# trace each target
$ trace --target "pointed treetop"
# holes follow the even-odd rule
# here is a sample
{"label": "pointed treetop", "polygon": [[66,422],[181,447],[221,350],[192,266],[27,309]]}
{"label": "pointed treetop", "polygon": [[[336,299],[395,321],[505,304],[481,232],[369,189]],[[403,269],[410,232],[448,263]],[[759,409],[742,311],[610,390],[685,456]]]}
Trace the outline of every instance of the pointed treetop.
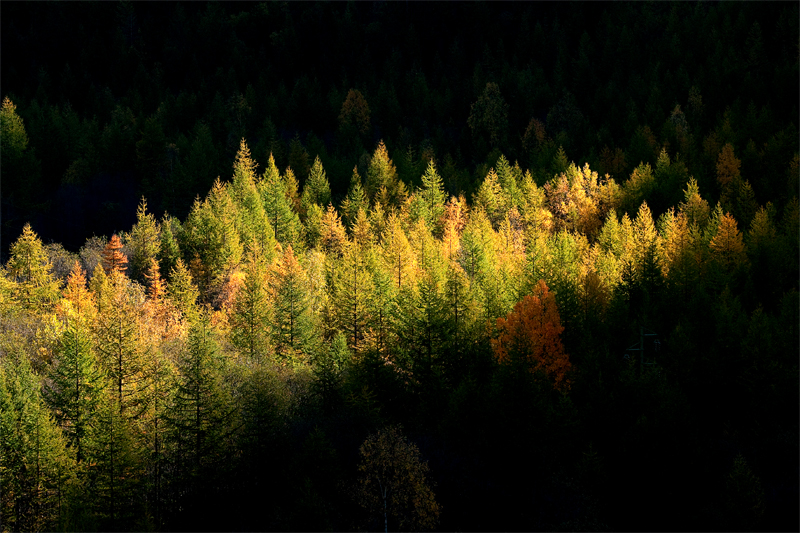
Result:
{"label": "pointed treetop", "polygon": [[126,270],[128,261],[126,256],[121,251],[123,247],[122,243],[118,235],[114,234],[109,242],[105,247],[102,253],[102,262],[105,272],[110,275],[113,272],[117,272],[122,273]]}

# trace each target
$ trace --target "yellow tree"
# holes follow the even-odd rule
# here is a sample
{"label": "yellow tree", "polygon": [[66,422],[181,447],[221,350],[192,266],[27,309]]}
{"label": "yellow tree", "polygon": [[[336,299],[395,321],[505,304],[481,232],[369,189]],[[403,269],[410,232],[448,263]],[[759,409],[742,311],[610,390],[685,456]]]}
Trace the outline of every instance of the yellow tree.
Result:
{"label": "yellow tree", "polygon": [[711,240],[709,244],[714,256],[726,267],[735,267],[742,263],[746,258],[745,253],[745,249],[742,235],[738,228],[735,218],[726,212],[720,219],[716,234]]}
{"label": "yellow tree", "polygon": [[27,223],[23,229],[23,233],[11,246],[11,256],[6,267],[7,275],[15,282],[16,292],[15,296],[17,300],[29,309],[33,309],[54,304],[59,294],[59,284],[52,276],[50,263],[41,241],[36,234]]}

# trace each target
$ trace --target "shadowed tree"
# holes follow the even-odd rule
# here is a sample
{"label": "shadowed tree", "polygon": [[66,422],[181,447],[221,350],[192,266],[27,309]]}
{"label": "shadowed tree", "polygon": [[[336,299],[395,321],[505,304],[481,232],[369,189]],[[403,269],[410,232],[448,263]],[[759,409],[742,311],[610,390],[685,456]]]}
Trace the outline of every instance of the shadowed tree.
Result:
{"label": "shadowed tree", "polygon": [[390,526],[399,530],[430,530],[437,526],[440,509],[428,479],[428,464],[420,460],[418,447],[406,439],[400,427],[388,427],[369,436],[360,448],[358,501],[369,513],[371,519],[383,518],[384,531],[389,531]]}

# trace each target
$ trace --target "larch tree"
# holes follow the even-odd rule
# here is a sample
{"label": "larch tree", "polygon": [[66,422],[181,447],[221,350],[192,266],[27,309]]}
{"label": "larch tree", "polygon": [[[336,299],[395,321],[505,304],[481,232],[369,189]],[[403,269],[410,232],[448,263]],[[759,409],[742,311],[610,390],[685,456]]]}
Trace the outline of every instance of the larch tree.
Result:
{"label": "larch tree", "polygon": [[102,253],[102,266],[108,276],[113,272],[117,272],[124,273],[127,269],[128,260],[122,251],[123,245],[118,235],[114,234],[111,239],[105,247]]}
{"label": "larch tree", "polygon": [[331,195],[329,182],[319,156],[317,156],[310,170],[308,178],[303,188],[303,192],[301,200],[301,213],[307,214],[309,209],[312,204],[316,204],[325,207],[331,202]]}
{"label": "larch tree", "polygon": [[430,161],[426,170],[422,177],[422,186],[417,192],[415,196],[416,201],[412,205],[412,218],[423,219],[428,227],[432,230],[435,235],[440,235],[442,228],[442,217],[444,213],[446,196],[441,178],[436,170],[434,162]]}
{"label": "larch tree", "polygon": [[69,321],[65,330],[58,342],[55,361],[50,374],[50,383],[45,392],[45,397],[54,410],[55,415],[71,446],[75,449],[77,461],[81,462],[85,457],[85,440],[90,427],[94,421],[99,403],[107,384],[105,375],[97,365],[90,332],[86,323],[77,317]]}
{"label": "larch tree", "polygon": [[62,510],[60,503],[68,491],[68,485],[74,473],[73,466],[74,459],[67,447],[67,441],[53,419],[50,411],[42,398],[40,377],[35,374],[26,355],[18,350],[11,350],[0,359],[0,482],[2,486],[0,493],[0,515],[3,519],[3,529],[10,531],[30,531],[53,530],[59,526],[59,515]]}
{"label": "larch tree", "polygon": [[277,351],[281,356],[292,357],[296,354],[312,352],[313,330],[309,309],[310,303],[309,298],[307,273],[294,254],[292,247],[288,246],[283,254],[274,264],[271,270],[270,281],[270,288],[272,304],[272,314],[269,323],[272,339]]}
{"label": "larch tree", "polygon": [[709,246],[713,252],[714,256],[727,268],[738,266],[746,259],[745,248],[742,235],[738,228],[736,220],[729,213],[725,213],[720,220],[716,234],[710,241]]}
{"label": "larch tree", "polygon": [[141,393],[146,384],[145,361],[149,347],[142,337],[141,326],[141,314],[145,298],[138,286],[132,285],[120,272],[113,272],[111,278],[111,289],[94,325],[95,348],[100,362],[111,383],[111,394],[118,413],[127,418],[136,418],[141,413]]}
{"label": "larch tree", "polygon": [[177,450],[178,483],[184,491],[195,491],[203,489],[200,484],[205,474],[217,467],[223,456],[226,439],[231,434],[234,413],[231,400],[223,382],[225,362],[220,350],[217,335],[205,313],[201,313],[192,324],[185,349],[181,353],[177,363],[178,375],[168,422],[170,429],[170,438]]}
{"label": "larch tree", "polygon": [[[380,141],[372,156],[368,167],[365,187],[367,195],[373,202],[379,201],[385,209],[401,205],[407,197],[406,186],[398,176],[396,167],[390,158],[385,144]],[[383,193],[379,194],[382,189]]]}
{"label": "larch tree", "polygon": [[[287,195],[287,187],[276,166],[273,158],[271,157],[261,178],[257,183],[257,187],[260,193],[267,219],[272,228],[275,240],[283,246],[287,244],[298,245],[302,228],[298,214],[294,211],[292,203]],[[264,247],[264,253],[272,252]]]}
{"label": "larch tree", "polygon": [[365,212],[369,210],[369,201],[363,188],[361,183],[361,179],[359,175],[356,167],[354,167],[348,192],[341,206],[342,215],[348,228],[352,228],[359,210],[363,209]]}
{"label": "larch tree", "polygon": [[476,102],[471,105],[468,121],[476,147],[480,151],[485,151],[487,147],[496,148],[503,145],[507,136],[509,107],[501,95],[499,87],[496,83],[488,82],[485,87],[483,92]]}
{"label": "larch tree", "polygon": [[23,229],[23,233],[10,247],[11,256],[6,267],[7,275],[16,282],[15,286],[16,290],[15,298],[25,307],[32,310],[40,309],[48,307],[55,303],[59,295],[59,284],[52,276],[50,262],[39,237],[27,223]]}
{"label": "larch tree", "polygon": [[554,294],[550,291],[544,281],[540,280],[534,293],[516,304],[513,310],[507,317],[497,319],[498,336],[491,341],[493,352],[499,363],[520,367],[535,374],[542,373],[556,390],[567,391],[571,385],[569,374],[572,366],[564,349],[560,336],[564,329],[562,325]]}
{"label": "larch tree", "polygon": [[182,259],[178,258],[175,265],[170,273],[170,280],[167,286],[167,294],[184,318],[188,318],[192,316],[196,309],[196,304],[199,292],[193,281],[192,276]]}
{"label": "larch tree", "polygon": [[237,291],[229,317],[231,342],[254,361],[261,361],[269,350],[269,337],[268,332],[270,313],[270,301],[268,292],[267,267],[265,260],[258,246],[254,246],[252,251],[248,255],[244,268],[244,285]]}
{"label": "larch tree", "polygon": [[137,209],[137,220],[128,237],[128,244],[131,250],[130,265],[130,278],[143,284],[151,259],[158,259],[160,248],[160,228],[154,216],[147,212],[147,201],[143,196]]}

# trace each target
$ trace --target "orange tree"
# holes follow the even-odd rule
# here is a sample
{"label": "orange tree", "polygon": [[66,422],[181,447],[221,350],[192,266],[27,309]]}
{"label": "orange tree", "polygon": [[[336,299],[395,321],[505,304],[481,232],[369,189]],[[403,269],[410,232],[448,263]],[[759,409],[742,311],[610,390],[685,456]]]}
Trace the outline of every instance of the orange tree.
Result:
{"label": "orange tree", "polygon": [[550,292],[544,281],[540,280],[536,286],[533,294],[525,296],[506,317],[497,319],[498,336],[491,341],[494,355],[498,362],[523,367],[535,374],[542,374],[553,383],[553,387],[561,392],[570,389],[571,381],[568,376],[572,366],[563,346],[560,336],[564,329],[559,316],[554,293]]}

